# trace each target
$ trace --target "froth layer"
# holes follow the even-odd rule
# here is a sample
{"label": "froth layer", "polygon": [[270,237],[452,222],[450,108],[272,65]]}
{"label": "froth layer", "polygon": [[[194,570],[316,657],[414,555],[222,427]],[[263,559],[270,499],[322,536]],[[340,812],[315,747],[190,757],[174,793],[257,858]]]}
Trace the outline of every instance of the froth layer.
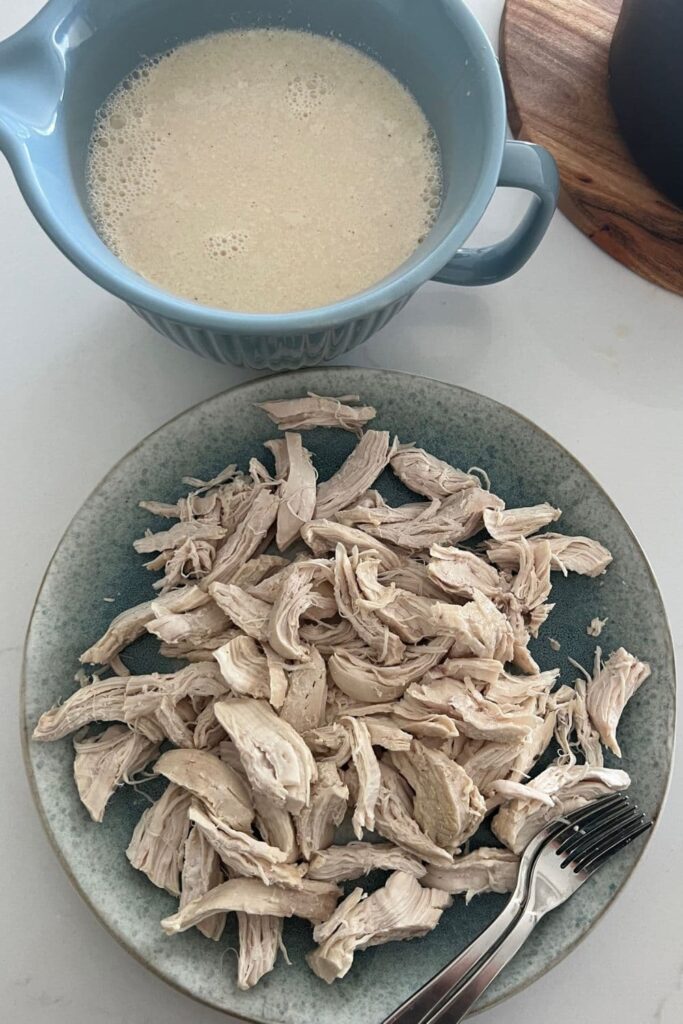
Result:
{"label": "froth layer", "polygon": [[99,112],[90,143],[88,181],[93,220],[106,243],[137,272],[167,290],[206,305],[246,312],[280,312],[325,305],[365,289],[398,267],[426,236],[439,210],[442,191],[439,152],[434,134],[415,100],[385,68],[359,51],[331,38],[283,29],[217,33],[149,59],[132,72]]}

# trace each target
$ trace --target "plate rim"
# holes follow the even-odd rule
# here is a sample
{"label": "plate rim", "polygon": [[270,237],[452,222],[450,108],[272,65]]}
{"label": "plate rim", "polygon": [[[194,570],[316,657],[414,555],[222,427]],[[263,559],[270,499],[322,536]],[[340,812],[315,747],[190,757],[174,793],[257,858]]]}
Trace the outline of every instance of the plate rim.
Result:
{"label": "plate rim", "polygon": [[671,689],[672,695],[671,740],[665,785],[650,829],[641,845],[636,858],[606,903],[581,935],[561,951],[533,976],[521,982],[483,1007],[471,1011],[472,1016],[493,1008],[522,992],[547,974],[578,947],[614,905],[639,866],[657,828],[671,788],[676,742],[677,698],[677,666],[669,618],[656,575],[638,537],[613,499],[591,471],[564,445],[529,417],[503,402],[470,388],[431,376],[383,367],[365,367],[352,364],[338,364],[262,374],[249,378],[199,401],[178,413],[147,434],[116,460],[85,497],[67,523],[42,574],[31,609],[23,645],[19,697],[19,719],[22,758],[33,803],[52,850],[69,881],[98,921],[121,947],[140,964],[173,989],[197,1003],[232,1017],[243,1024],[278,1024],[265,1018],[245,1015],[198,994],[162,972],[153,961],[145,958],[134,946],[117,934],[78,882],[60,848],[54,832],[43,809],[29,752],[31,739],[26,712],[27,656],[36,610],[55,559],[82,510],[126,460],[157,435],[182,418],[215,401],[257,382],[304,377],[322,372],[329,373],[356,371],[369,375],[386,374],[439,384],[451,390],[481,398],[526,423],[557,448],[583,472],[616,514],[639,552],[651,583],[662,607],[666,641],[664,653],[672,668]]}

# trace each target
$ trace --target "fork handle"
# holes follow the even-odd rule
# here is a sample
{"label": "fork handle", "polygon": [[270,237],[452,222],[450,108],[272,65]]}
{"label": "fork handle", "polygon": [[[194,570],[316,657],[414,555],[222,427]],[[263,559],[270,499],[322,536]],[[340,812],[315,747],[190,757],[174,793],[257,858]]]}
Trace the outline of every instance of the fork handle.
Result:
{"label": "fork handle", "polygon": [[498,944],[521,912],[522,896],[516,892],[510,899],[501,913],[456,959],[451,962],[384,1020],[382,1024],[421,1024],[431,1019],[430,1015],[441,1002],[455,991],[458,985],[480,961],[485,961],[487,953]]}
{"label": "fork handle", "polygon": [[420,1024],[456,1024],[464,1018],[477,1000],[520,949],[543,915],[525,910],[500,944],[489,956],[484,958],[474,972],[459,984],[455,985],[451,993],[434,1008],[434,1012],[423,1017]]}

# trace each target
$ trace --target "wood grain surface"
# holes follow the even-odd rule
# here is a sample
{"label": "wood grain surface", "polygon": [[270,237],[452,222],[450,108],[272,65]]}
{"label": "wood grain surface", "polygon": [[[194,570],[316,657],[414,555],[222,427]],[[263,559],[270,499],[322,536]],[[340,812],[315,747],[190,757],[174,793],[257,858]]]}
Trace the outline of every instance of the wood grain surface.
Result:
{"label": "wood grain surface", "polygon": [[683,295],[683,212],[663,196],[637,168],[620,136],[607,91],[607,65],[610,44],[622,0],[507,0],[501,27],[500,54],[508,101],[508,117],[515,136],[545,146],[557,160],[562,182],[560,208],[573,223],[606,252],[644,278]]}

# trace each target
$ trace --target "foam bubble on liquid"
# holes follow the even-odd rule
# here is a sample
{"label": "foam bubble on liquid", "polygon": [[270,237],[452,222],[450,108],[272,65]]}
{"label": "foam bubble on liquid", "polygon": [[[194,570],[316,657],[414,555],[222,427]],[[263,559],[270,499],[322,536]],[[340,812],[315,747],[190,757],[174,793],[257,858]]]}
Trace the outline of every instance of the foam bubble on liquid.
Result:
{"label": "foam bubble on liquid", "polygon": [[220,234],[211,234],[205,240],[205,250],[211,260],[232,260],[237,258],[247,250],[249,238],[248,233],[240,230],[233,230]]}
{"label": "foam bubble on liquid", "polygon": [[325,97],[335,91],[331,82],[324,75],[316,72],[304,76],[298,74],[288,82],[286,95],[289,108],[296,118],[304,120],[308,118],[322,106]]}

